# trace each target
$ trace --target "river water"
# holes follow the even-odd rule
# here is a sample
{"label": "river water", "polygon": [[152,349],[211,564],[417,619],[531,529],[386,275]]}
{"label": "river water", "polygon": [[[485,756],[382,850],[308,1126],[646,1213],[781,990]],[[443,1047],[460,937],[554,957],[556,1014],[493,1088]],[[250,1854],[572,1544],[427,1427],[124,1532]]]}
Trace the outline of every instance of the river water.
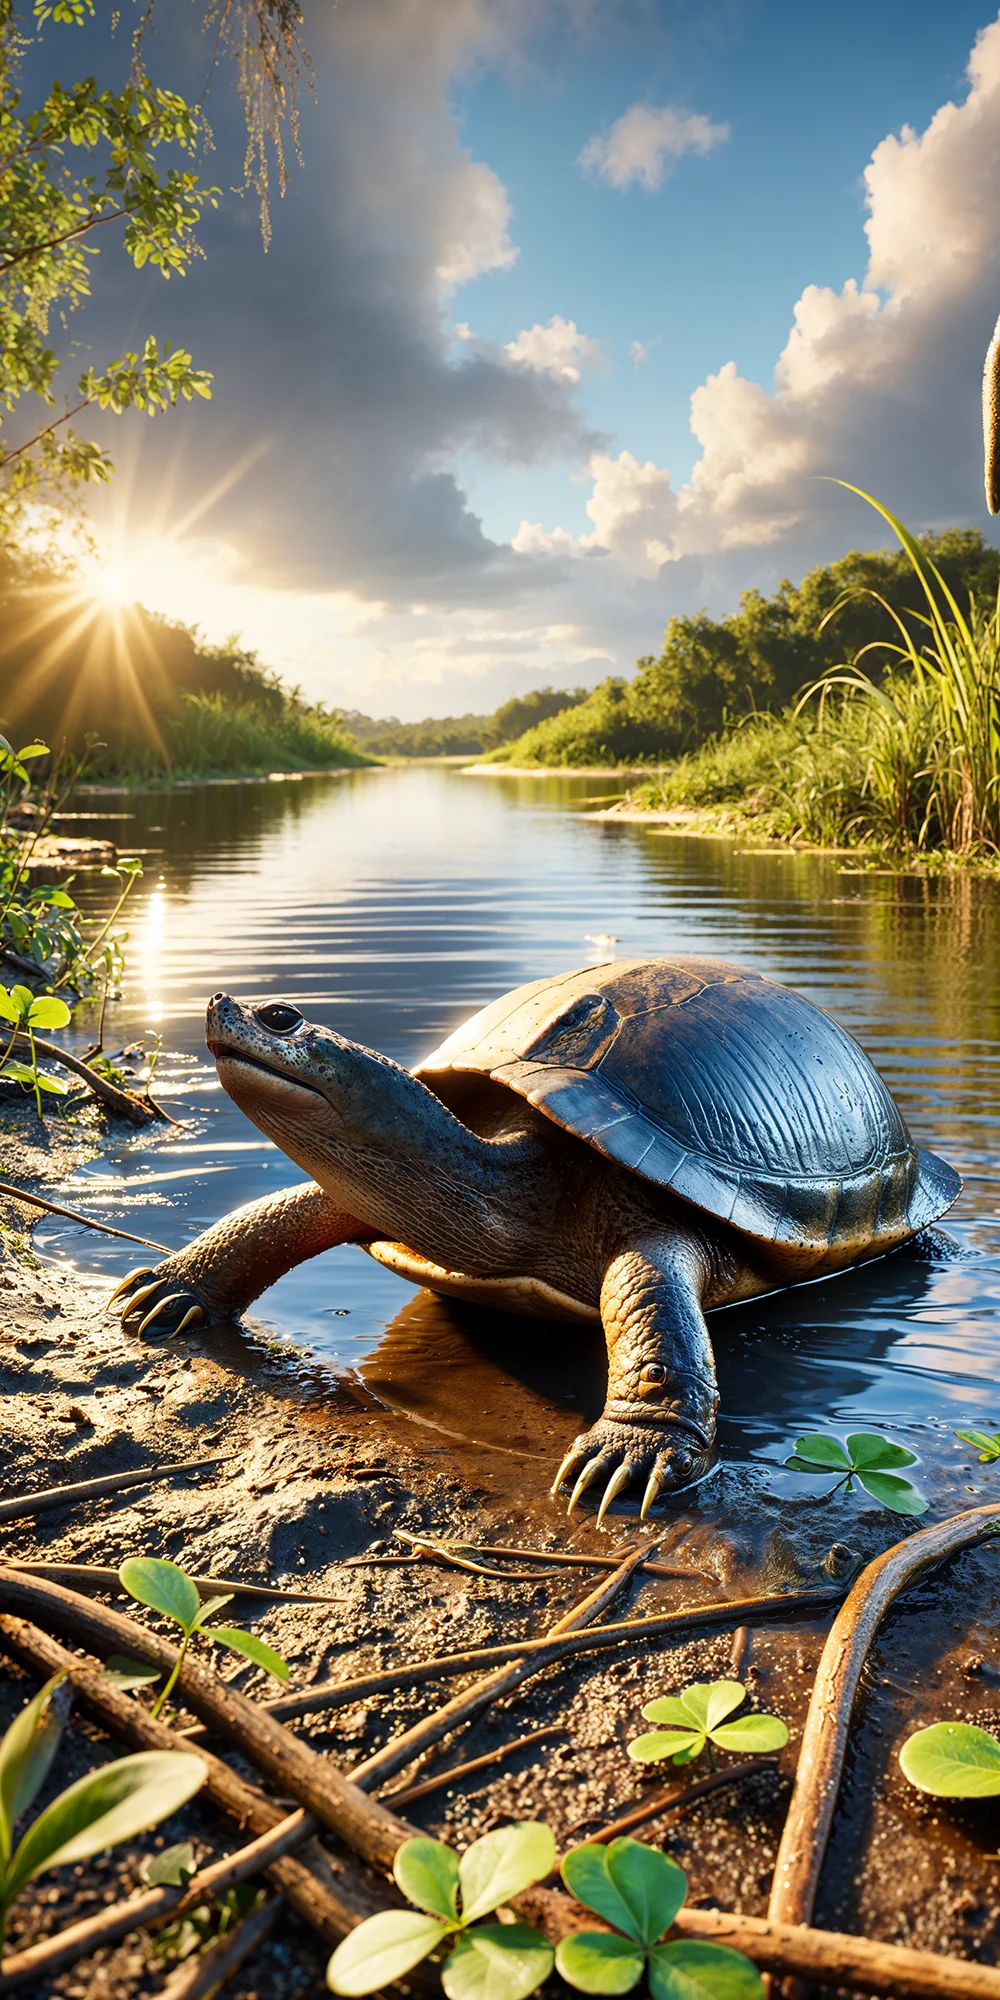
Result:
{"label": "river water", "polygon": [[[143,857],[145,873],[132,905],[125,996],[109,1008],[107,1046],[162,1035],[157,1089],[184,1129],[122,1142],[65,1182],[66,1198],[102,1219],[176,1247],[236,1205],[303,1176],[249,1124],[220,1089],[203,1044],[204,1003],[213,991],[292,997],[307,1015],[411,1065],[478,1006],[519,982],[614,955],[688,953],[732,959],[794,986],[852,1030],[886,1079],[918,1140],[951,1159],[967,1181],[946,1233],[869,1269],[716,1316],[724,1458],[779,1462],[802,1429],[887,1427],[908,1440],[959,1499],[981,1476],[952,1435],[954,1427],[1000,1428],[1000,1163],[1000,885],[987,879],[862,873],[852,857],[760,850],[587,816],[623,787],[613,778],[474,775],[452,766],[412,765],[307,778],[78,800],[79,832],[102,832]],[[601,1341],[461,1308],[414,1306],[415,1292],[353,1248],[338,1248],[286,1276],[255,1308],[254,1321],[331,1370],[396,1390],[428,1419],[499,1450],[510,1444],[504,1387],[513,1371],[532,1409],[552,1409],[560,1438],[601,1407]],[[114,1281],[144,1255],[74,1226],[46,1222],[34,1239],[43,1253]]]}

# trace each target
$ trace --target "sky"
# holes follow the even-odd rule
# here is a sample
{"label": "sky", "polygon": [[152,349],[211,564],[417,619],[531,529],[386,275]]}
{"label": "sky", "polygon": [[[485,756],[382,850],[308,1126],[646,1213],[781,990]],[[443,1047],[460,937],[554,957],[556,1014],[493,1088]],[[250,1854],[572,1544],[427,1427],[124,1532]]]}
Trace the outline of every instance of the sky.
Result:
{"label": "sky", "polygon": [[[119,476],[91,510],[102,549],[99,586],[196,625],[213,641],[233,633],[314,699],[383,716],[484,712],[532,686],[590,684],[656,650],[674,613],[732,611],[748,586],[765,590],[851,548],[885,545],[883,525],[837,478],[875,494],[916,529],[968,522],[993,533],[982,498],[979,404],[982,361],[1000,302],[1000,20],[979,4],[841,0],[835,9],[761,0],[303,0],[316,89],[302,99],[302,155],[264,251],[253,197],[240,197],[241,119],[227,75],[216,76],[208,102],[217,144],[204,166],[224,197],[199,234],[206,254],[182,281],[135,275],[111,245],[95,266],[94,303],[72,328],[98,363],[152,332],[187,348],[215,377],[213,399],[162,417],[99,421]],[[158,0],[149,60],[158,79],[194,91],[207,68],[198,7]],[[106,0],[87,30],[54,29],[36,55],[109,77],[128,66],[129,0],[115,37]]]}

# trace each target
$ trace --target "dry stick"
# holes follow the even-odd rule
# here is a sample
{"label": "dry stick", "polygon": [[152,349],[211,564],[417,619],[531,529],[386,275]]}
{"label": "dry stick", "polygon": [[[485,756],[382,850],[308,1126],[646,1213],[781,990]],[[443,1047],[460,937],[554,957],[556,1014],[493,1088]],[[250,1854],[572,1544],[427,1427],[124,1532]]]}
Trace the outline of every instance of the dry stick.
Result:
{"label": "dry stick", "polygon": [[[282,1792],[295,1798],[366,1860],[389,1874],[397,1847],[415,1830],[383,1805],[368,1798],[327,1760],[302,1742],[245,1695],[221,1681],[188,1652],[178,1680],[178,1696],[217,1733],[235,1742]],[[0,1610],[31,1617],[101,1654],[125,1651],[169,1674],[176,1666],[179,1649],[145,1627],[83,1597],[7,1566],[0,1569]],[[189,1748],[189,1741],[169,1732],[172,1746]]]}
{"label": "dry stick", "polygon": [[510,1757],[520,1750],[545,1738],[565,1732],[564,1725],[557,1724],[540,1728],[487,1753],[444,1770],[429,1779],[382,1795],[382,1803],[394,1806],[408,1806],[420,1798]]}
{"label": "dry stick", "polygon": [[217,1941],[193,1963],[184,1964],[175,1971],[162,1989],[162,2000],[204,2000],[251,1956],[273,1929],[284,1907],[284,1898],[275,1896]]}
{"label": "dry stick", "polygon": [[891,2000],[1000,2000],[1000,1972],[995,1968],[854,1936],[687,1906],[675,1918],[675,1927],[683,1936],[729,1946],[746,1954],[760,1969],[826,1987],[889,1996]]}
{"label": "dry stick", "polygon": [[43,1511],[93,1499],[132,1486],[160,1481],[175,1475],[208,1468],[220,1463],[222,1454],[213,1454],[197,1460],[117,1473],[0,1501],[0,1522],[31,1516]]}
{"label": "dry stick", "polygon": [[[352,1782],[366,1791],[414,1760],[421,1752],[541,1670],[537,1658],[526,1658],[521,1658],[478,1681],[355,1767],[351,1773]],[[639,1547],[619,1562],[619,1567],[549,1629],[552,1638],[579,1630],[596,1619],[634,1574],[646,1551]]]}
{"label": "dry stick", "polygon": [[[439,1542],[395,1529],[396,1537],[413,1544],[427,1560],[439,1556],[457,1566],[473,1568],[472,1564],[459,1563],[454,1550],[480,1555],[514,1557],[556,1567],[569,1566],[613,1570],[618,1567],[617,1557],[534,1550],[520,1546]],[[699,1570],[675,1568],[651,1562],[645,1562],[639,1566],[644,1574],[675,1580],[686,1580],[707,1574]],[[383,1561],[395,1559],[358,1557],[348,1559],[349,1566],[361,1566],[367,1561]],[[513,1580],[516,1572],[483,1572]]]}
{"label": "dry stick", "polygon": [[774,1766],[774,1758],[756,1758],[713,1772],[688,1784],[678,1784],[648,1800],[634,1810],[587,1836],[587,1842],[607,1843],[629,1832],[636,1827],[663,1816],[719,1789],[725,1789]]}
{"label": "dry stick", "polygon": [[52,1938],[0,1959],[0,1994],[30,1982],[51,1978],[80,1958],[111,1945],[138,1928],[147,1929],[169,1917],[175,1917],[209,1897],[219,1897],[278,1860],[309,1837],[316,1823],[301,1808],[238,1852],[196,1873],[185,1887],[157,1886],[66,1928]]}
{"label": "dry stick", "polygon": [[745,1624],[737,1627],[732,1637],[729,1662],[731,1672],[736,1679],[742,1681],[750,1661],[752,1646],[752,1630]]}
{"label": "dry stick", "polygon": [[0,1182],[0,1194],[34,1206],[46,1211],[86,1225],[94,1230],[153,1249],[165,1255],[169,1254],[167,1247],[135,1234],[102,1223],[80,1212],[19,1189],[10,1184]]}
{"label": "dry stick", "polygon": [[[97,1661],[73,1654],[35,1626],[17,1617],[0,1616],[0,1649],[40,1678],[63,1672],[75,1689],[77,1704],[118,1741],[135,1750],[177,1750],[177,1734],[112,1685]],[[384,1899],[349,1861],[334,1860],[310,1837],[299,1854],[286,1856],[268,1867],[269,1877],[297,1911],[331,1945],[364,1918],[384,1906]],[[212,1802],[254,1833],[267,1833],[287,1820],[282,1808],[210,1752],[198,1749],[206,1768],[205,1792]],[[405,1838],[415,1831],[402,1821],[393,1821]],[[362,1798],[361,1806],[370,1813],[380,1810]],[[316,1824],[307,1813],[307,1832]]]}
{"label": "dry stick", "polygon": [[436,1657],[342,1680],[330,1680],[262,1705],[266,1713],[286,1721],[322,1709],[346,1706],[368,1695],[395,1690],[436,1679],[455,1677],[510,1660],[533,1659],[539,1667],[574,1654],[705,1627],[726,1627],[742,1622],[776,1616],[783,1618],[831,1608],[843,1599],[844,1585],[833,1583],[820,1589],[720,1602],[607,1624],[590,1631],[558,1637],[554,1631],[539,1639],[510,1642]]}
{"label": "dry stick", "polygon": [[[134,1124],[143,1125],[158,1116],[162,1119],[166,1115],[154,1108],[151,1103],[117,1087],[68,1051],[35,1035],[33,1039],[35,1052],[83,1079],[96,1097],[110,1110]],[[16,1031],[13,1037],[13,1047],[21,1047],[31,1053],[31,1040],[24,1032]]]}
{"label": "dry stick", "polygon": [[[117,1570],[98,1566],[25,1561],[6,1556],[7,1568],[45,1579],[55,1584],[64,1584],[68,1590],[78,1589],[109,1592],[119,1596],[127,1596]],[[262,1584],[251,1584],[223,1577],[191,1575],[190,1579],[195,1585],[201,1598],[206,1599],[225,1591],[234,1597],[257,1598],[307,1604],[342,1602],[339,1598],[327,1594],[293,1592]]]}
{"label": "dry stick", "polygon": [[900,1591],[924,1570],[988,1533],[1000,1532],[1000,1515],[995,1505],[970,1510],[910,1535],[869,1564],[854,1584],[829,1633],[818,1668],[802,1739],[793,1793],[778,1852],[768,1912],[772,1922],[802,1924],[810,1920],[838,1794],[853,1703],[860,1676],[881,1619]]}

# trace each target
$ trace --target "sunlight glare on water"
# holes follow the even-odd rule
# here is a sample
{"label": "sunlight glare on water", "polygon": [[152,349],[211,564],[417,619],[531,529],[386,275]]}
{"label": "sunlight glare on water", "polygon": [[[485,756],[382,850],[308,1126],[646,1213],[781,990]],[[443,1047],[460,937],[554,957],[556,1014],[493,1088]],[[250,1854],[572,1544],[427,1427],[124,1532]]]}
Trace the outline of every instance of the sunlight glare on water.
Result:
{"label": "sunlight glare on water", "polygon": [[[157,1082],[184,1130],[118,1143],[67,1181],[66,1196],[103,1219],[177,1247],[238,1204],[302,1178],[301,1171],[256,1133],[221,1090],[203,1045],[204,1002],[219,987],[243,998],[290,997],[312,1018],[411,1065],[483,1003],[525,980],[614,956],[690,953],[728,958],[794,986],[852,1030],[884,1076],[919,1141],[944,1154],[968,1178],[947,1230],[952,1249],[907,1251],[877,1267],[716,1317],[725,1451],[740,1458],[764,1448],[776,1459],[795,1428],[889,1422],[921,1433],[924,1453],[955,1424],[1000,1427],[998,1164],[995,1146],[1000,1105],[1000,884],[963,874],[935,878],[861,873],[854,857],[756,850],[584,817],[589,802],[622,788],[606,776],[552,780],[465,774],[455,767],[415,765],[266,784],[230,784],[127,797],[132,823],[108,829],[124,851],[141,851],[146,872],[131,909],[125,998],[108,1011],[109,1048],[155,1030],[164,1038]],[[341,1248],[290,1273],[259,1302],[253,1318],[337,1370],[358,1366],[414,1291],[355,1249]],[[35,1232],[39,1249],[115,1279],[138,1260],[130,1247],[54,1221]],[[124,806],[119,793],[94,803],[93,831]],[[92,1039],[92,1016],[78,1015],[80,1039]]]}

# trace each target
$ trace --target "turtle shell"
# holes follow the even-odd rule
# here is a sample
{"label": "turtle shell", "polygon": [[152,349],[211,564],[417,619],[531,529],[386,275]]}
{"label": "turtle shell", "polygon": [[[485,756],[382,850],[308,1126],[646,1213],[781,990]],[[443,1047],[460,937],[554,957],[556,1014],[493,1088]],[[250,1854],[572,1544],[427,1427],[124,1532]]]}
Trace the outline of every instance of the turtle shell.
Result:
{"label": "turtle shell", "polygon": [[593,966],[520,986],[478,1012],[415,1071],[433,1090],[452,1071],[479,1073],[509,1087],[562,1127],[609,1158],[760,1241],[820,1252],[834,1248],[861,1256],[900,1240],[940,1218],[960,1192],[961,1179],[944,1161],[916,1146],[890,1093],[855,1040],[826,1014],[790,989],[729,963],[692,957],[664,957]]}

